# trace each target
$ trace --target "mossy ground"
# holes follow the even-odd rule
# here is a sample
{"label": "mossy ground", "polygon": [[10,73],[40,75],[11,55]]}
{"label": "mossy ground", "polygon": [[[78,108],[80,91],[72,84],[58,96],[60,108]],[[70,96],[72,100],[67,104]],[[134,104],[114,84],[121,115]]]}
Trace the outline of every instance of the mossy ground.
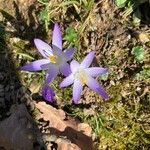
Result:
{"label": "mossy ground", "polygon": [[[85,88],[81,100],[81,104],[77,105],[71,105],[72,93],[72,88],[60,89],[58,85],[63,77],[58,77],[52,85],[56,93],[56,100],[59,107],[63,108],[71,115],[78,118],[82,121],[90,124],[93,130],[93,139],[95,142],[95,149],[103,150],[108,149],[114,150],[116,149],[121,150],[126,149],[143,150],[150,149],[150,96],[150,89],[148,84],[150,80],[150,67],[149,63],[150,59],[149,47],[147,42],[141,41],[137,34],[142,33],[149,35],[149,24],[144,24],[142,18],[139,26],[135,26],[133,22],[133,12],[125,19],[122,14],[128,9],[126,8],[120,9],[116,7],[113,1],[103,0],[105,1],[90,1],[86,0],[76,1],[59,1],[50,2],[42,0],[44,1],[36,1],[36,3],[31,2],[30,6],[24,6],[27,10],[32,4],[35,8],[32,13],[35,21],[32,21],[27,14],[23,12],[23,7],[20,3],[16,3],[16,5],[20,11],[20,16],[24,14],[21,26],[19,23],[15,12],[12,16],[14,20],[13,24],[8,10],[3,9],[1,23],[5,27],[6,31],[5,38],[9,46],[16,67],[18,68],[26,63],[40,58],[40,57],[32,43],[34,37],[41,38],[50,44],[53,22],[59,22],[62,29],[64,40],[64,48],[70,46],[76,47],[77,51],[76,52],[75,59],[81,61],[87,53],[93,49],[96,49],[96,56],[93,65],[106,67],[109,68],[109,74],[104,78],[99,77],[98,79],[110,95],[110,99],[107,101],[103,101],[101,97]],[[31,73],[18,71],[22,83],[34,93],[39,93],[44,80],[45,72],[39,72]],[[140,46],[144,49],[145,53],[143,60],[139,62],[132,53],[132,47]],[[29,19],[33,25],[29,26]],[[92,113],[88,112],[86,111],[91,109]],[[7,11],[8,14],[4,13],[3,11]],[[26,25],[22,23],[26,21]]]}

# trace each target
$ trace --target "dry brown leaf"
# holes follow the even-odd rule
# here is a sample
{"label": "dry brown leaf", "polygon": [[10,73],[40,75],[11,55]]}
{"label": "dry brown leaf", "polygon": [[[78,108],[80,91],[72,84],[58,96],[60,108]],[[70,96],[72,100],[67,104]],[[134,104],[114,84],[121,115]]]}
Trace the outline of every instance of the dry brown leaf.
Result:
{"label": "dry brown leaf", "polygon": [[36,82],[35,80],[34,82],[32,82],[29,88],[32,93],[38,93],[40,91],[41,85],[41,84]]}
{"label": "dry brown leaf", "polygon": [[[57,109],[49,105],[44,102],[40,102],[35,104],[41,113],[36,117],[39,119],[41,118],[46,121],[49,121],[49,125],[48,125],[50,129],[50,133],[53,134],[57,135],[58,137],[62,136],[67,138],[67,140],[62,140],[64,141],[58,140],[57,141],[57,145],[58,143],[59,150],[81,150],[79,149],[86,150],[92,150],[93,145],[92,143],[91,132],[91,128],[88,124],[82,123],[72,118],[67,119],[67,118],[64,111],[60,109]],[[71,142],[68,142],[69,141]]]}
{"label": "dry brown leaf", "polygon": [[69,144],[64,142],[65,143],[59,143],[58,146],[57,150],[82,150],[74,144],[70,144],[69,142]]}
{"label": "dry brown leaf", "polygon": [[46,121],[50,121],[50,126],[56,128],[60,129],[58,130],[60,131],[64,131],[67,125],[66,124],[63,120],[66,118],[65,113],[61,110],[60,109],[58,110],[55,108],[49,105],[48,105],[44,102],[40,102],[36,104],[36,107],[40,110],[41,114],[37,119],[42,118]]}
{"label": "dry brown leaf", "polygon": [[88,124],[83,123],[79,123],[81,124],[78,124],[78,130],[84,133],[85,135],[90,136],[91,136],[92,129],[91,128]]}
{"label": "dry brown leaf", "polygon": [[109,5],[108,0],[103,1],[101,3],[102,7],[104,10],[108,10],[110,7],[110,3]]}
{"label": "dry brown leaf", "polygon": [[150,41],[150,40],[147,34],[145,33],[139,33],[137,36],[140,42],[145,43]]}

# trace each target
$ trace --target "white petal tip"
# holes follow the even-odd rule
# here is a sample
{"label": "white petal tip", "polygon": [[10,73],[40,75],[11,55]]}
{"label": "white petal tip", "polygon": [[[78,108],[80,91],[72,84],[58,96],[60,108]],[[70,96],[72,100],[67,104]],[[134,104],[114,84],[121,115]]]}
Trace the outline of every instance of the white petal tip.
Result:
{"label": "white petal tip", "polygon": [[62,88],[63,88],[62,84],[59,84],[59,87]]}
{"label": "white petal tip", "polygon": [[35,37],[34,42],[36,45],[37,43],[43,41],[41,39],[36,38]]}

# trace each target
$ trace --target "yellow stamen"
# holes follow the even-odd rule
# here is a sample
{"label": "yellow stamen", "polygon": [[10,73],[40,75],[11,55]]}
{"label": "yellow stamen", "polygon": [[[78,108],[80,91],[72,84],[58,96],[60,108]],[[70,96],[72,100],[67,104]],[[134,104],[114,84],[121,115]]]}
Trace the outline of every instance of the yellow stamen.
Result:
{"label": "yellow stamen", "polygon": [[53,56],[49,56],[50,63],[51,62],[55,64],[57,63],[58,59],[59,58],[55,55],[51,55]]}
{"label": "yellow stamen", "polygon": [[79,76],[80,81],[83,85],[87,83],[87,78],[85,74],[86,73],[80,73],[80,78]]}
{"label": "yellow stamen", "polygon": [[86,84],[88,79],[87,80],[87,75],[85,71],[81,69],[80,69],[75,73],[75,77],[83,84],[81,85],[85,85]]}

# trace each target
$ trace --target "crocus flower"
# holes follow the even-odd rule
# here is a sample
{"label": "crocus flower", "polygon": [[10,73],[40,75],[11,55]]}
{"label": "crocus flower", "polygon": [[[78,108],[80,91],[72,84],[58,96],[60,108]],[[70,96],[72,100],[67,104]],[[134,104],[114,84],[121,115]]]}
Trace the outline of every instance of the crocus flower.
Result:
{"label": "crocus flower", "polygon": [[42,95],[45,100],[49,102],[53,102],[54,100],[55,93],[54,92],[48,85],[44,85],[42,89]]}
{"label": "crocus flower", "polygon": [[104,99],[108,99],[108,95],[101,85],[93,78],[103,74],[107,73],[107,69],[106,68],[96,67],[89,67],[91,64],[93,60],[95,52],[93,51],[89,53],[80,64],[77,61],[73,60],[70,65],[72,73],[67,77],[60,83],[60,87],[66,87],[72,84],[73,84],[73,99],[74,103],[78,103],[80,99],[82,90],[84,85],[86,85],[91,89],[102,96]]}
{"label": "crocus flower", "polygon": [[69,48],[63,51],[62,50],[62,35],[59,27],[57,23],[56,23],[54,27],[52,39],[52,47],[43,41],[39,39],[34,39],[34,44],[35,42],[36,47],[41,54],[44,58],[45,59],[37,60],[22,67],[21,69],[25,71],[32,71],[47,70],[46,81],[45,83],[47,84],[51,83],[58,74],[60,72],[65,76],[69,75],[70,73],[70,67],[68,63],[66,62],[68,61],[72,58],[74,53],[74,49],[73,48]]}

